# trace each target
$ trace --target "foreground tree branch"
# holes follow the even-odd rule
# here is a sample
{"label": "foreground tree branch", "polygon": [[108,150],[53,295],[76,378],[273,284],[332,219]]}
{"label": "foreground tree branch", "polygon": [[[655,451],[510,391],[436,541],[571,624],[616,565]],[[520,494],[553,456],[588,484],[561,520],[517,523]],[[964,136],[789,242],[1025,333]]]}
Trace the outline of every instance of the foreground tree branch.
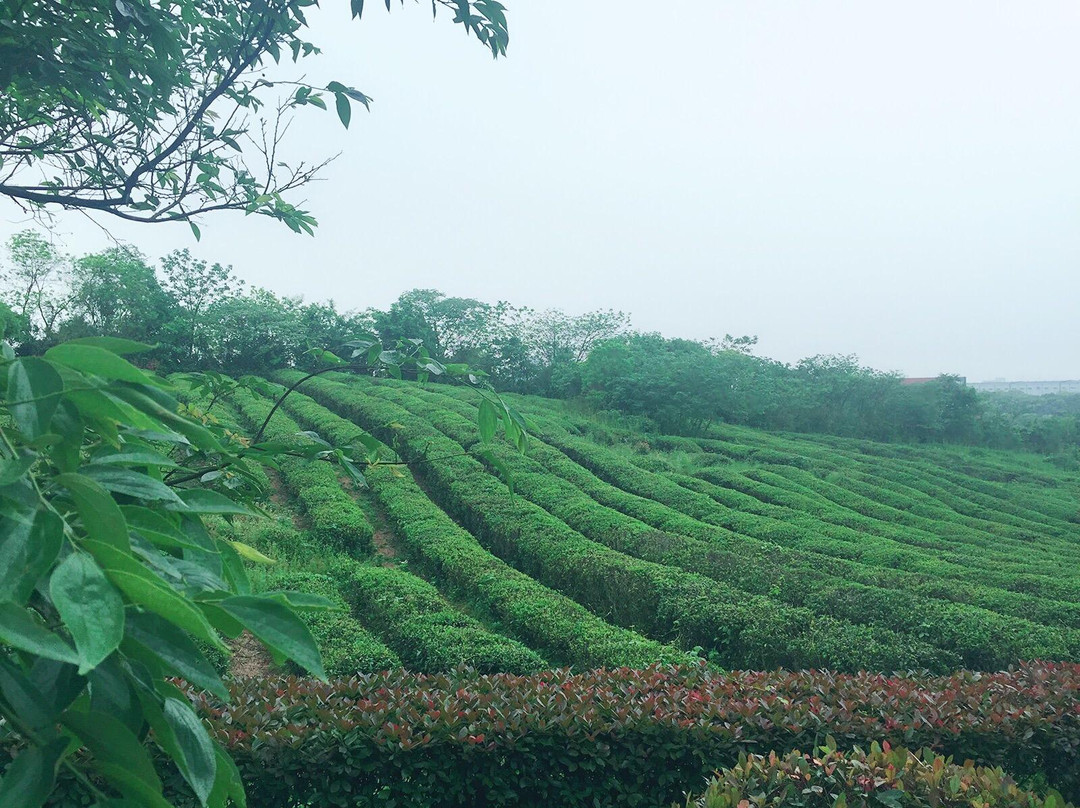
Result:
{"label": "foreground tree branch", "polygon": [[[317,221],[291,195],[316,177],[330,160],[320,159],[291,165],[278,158],[291,115],[301,106],[327,110],[331,97],[340,123],[349,126],[354,102],[370,107],[367,95],[336,80],[322,86],[285,76],[279,83],[254,75],[256,71],[283,62],[295,64],[320,52],[306,37],[308,9],[315,0],[243,0],[223,5],[210,0],[183,0],[165,7],[146,0],[118,0],[112,5],[83,0],[60,4],[42,0],[0,0],[0,18],[13,36],[0,39],[0,193],[30,214],[57,208],[109,214],[125,220],[151,223],[189,221],[197,238],[201,234],[193,219],[207,213],[228,210],[267,216],[283,222],[295,232],[312,234]],[[504,7],[494,0],[434,0],[453,10],[453,19],[490,48],[494,57],[505,53],[507,37]],[[352,0],[353,17],[361,16],[364,0]]]}

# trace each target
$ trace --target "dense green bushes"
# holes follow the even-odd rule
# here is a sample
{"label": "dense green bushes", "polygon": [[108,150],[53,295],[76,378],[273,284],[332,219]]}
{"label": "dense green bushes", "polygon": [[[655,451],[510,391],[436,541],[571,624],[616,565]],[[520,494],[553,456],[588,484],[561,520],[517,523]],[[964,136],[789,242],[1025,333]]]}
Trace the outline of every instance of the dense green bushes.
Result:
{"label": "dense green bushes", "polygon": [[[395,528],[399,540],[412,561],[438,582],[492,617],[509,632],[552,661],[581,668],[601,666],[643,667],[655,661],[688,662],[691,658],[673,648],[646,639],[633,632],[610,625],[574,601],[542,585],[491,554],[436,505],[410,476],[397,474],[390,468],[374,468],[365,475],[377,500]],[[308,397],[293,393],[286,401],[288,412],[343,446],[351,442],[362,431],[354,424],[326,410]]]}
{"label": "dense green bushes", "polygon": [[1075,709],[1080,697],[1080,666],[1041,664],[995,674],[958,673],[947,677],[881,677],[779,672],[717,675],[700,668],[598,671],[574,676],[562,670],[525,677],[507,675],[480,677],[465,672],[423,677],[397,672],[323,684],[295,679],[234,684],[230,706],[200,694],[195,701],[220,739],[228,744],[248,784],[250,803],[265,808],[372,805],[435,806],[669,805],[689,790],[697,791],[713,769],[735,764],[740,753],[815,749],[831,734],[841,750],[886,741],[1003,768],[1019,780],[1042,778],[1074,800],[1080,787],[1080,726]]}
{"label": "dense green bushes", "polygon": [[287,589],[323,596],[335,604],[340,611],[315,612],[305,616],[305,620],[320,648],[327,673],[333,676],[345,676],[389,670],[401,667],[404,661],[383,642],[372,636],[366,614],[358,612],[365,617],[363,626],[355,615],[349,611],[350,603],[336,584],[331,574],[306,572],[293,569],[280,572],[272,570],[266,574],[265,583],[267,589]]}
{"label": "dense green bushes", "polygon": [[714,775],[701,795],[686,799],[686,808],[745,808],[751,798],[758,808],[834,808],[839,805],[867,808],[885,805],[891,808],[1003,808],[1065,808],[1065,803],[1056,792],[1045,798],[1021,788],[1001,768],[977,767],[969,761],[962,766],[927,749],[918,754],[874,742],[868,753],[858,750],[846,753],[829,746],[821,746],[811,754],[795,751],[783,756],[742,755],[737,764]]}
{"label": "dense green bushes", "polygon": [[336,605],[339,610],[310,612],[301,615],[322,653],[325,670],[332,676],[348,676],[359,672],[368,673],[401,667],[402,662],[396,654],[372,635],[350,611],[331,570],[337,566],[334,554],[319,546],[283,520],[258,517],[240,517],[230,526],[219,524],[215,529],[243,542],[277,561],[271,566],[258,565],[251,570],[252,585],[261,591],[292,590],[321,595]]}
{"label": "dense green bushes", "polygon": [[[357,557],[364,557],[372,552],[373,529],[369,520],[353,498],[344,491],[333,466],[306,458],[284,458],[279,464],[282,475],[308,517],[312,534],[319,542]],[[270,412],[271,403],[245,390],[238,390],[231,401],[250,425],[257,427]],[[266,437],[301,440],[299,427],[284,413],[279,410],[270,423]]]}
{"label": "dense green bushes", "polygon": [[357,613],[364,615],[366,623],[398,652],[406,669],[421,672],[447,671],[464,664],[483,673],[525,673],[537,671],[548,666],[540,656],[520,643],[487,630],[473,618],[451,608],[432,585],[413,575],[394,569],[356,564],[348,569],[342,585],[343,594]]}
{"label": "dense green bushes", "polygon": [[509,499],[503,486],[475,459],[461,456],[461,446],[440,434],[426,421],[397,406],[336,382],[315,379],[308,383],[308,392],[346,413],[384,439],[395,440],[431,484],[431,494],[495,552],[522,571],[562,591],[620,625],[639,629],[659,639],[676,641],[684,648],[704,647],[721,664],[746,667],[803,666],[888,670],[925,666],[940,669],[955,666],[957,658],[913,638],[866,626],[857,626],[802,609],[790,609],[768,599],[724,589],[706,577],[632,558],[588,540],[531,502]]}
{"label": "dense green bushes", "polygon": [[[1073,630],[1043,626],[969,606],[937,600],[907,591],[863,585],[849,579],[833,577],[807,565],[796,565],[790,553],[785,566],[773,565],[764,557],[739,557],[686,537],[660,535],[638,521],[598,504],[568,482],[553,476],[535,462],[511,452],[496,450],[503,465],[513,470],[515,484],[522,494],[588,537],[649,560],[700,573],[740,588],[742,598],[753,600],[747,590],[843,620],[915,636],[931,645],[957,654],[966,666],[984,669],[1002,667],[1020,659],[1042,658],[1073,659],[1080,656],[1080,641]],[[456,441],[470,445],[475,442],[475,428],[470,420],[449,411],[445,397],[420,393],[415,387],[389,389],[381,384],[370,393],[396,401]],[[560,464],[557,453],[540,443],[530,452],[534,458],[543,458],[548,469],[563,473],[567,460]]]}

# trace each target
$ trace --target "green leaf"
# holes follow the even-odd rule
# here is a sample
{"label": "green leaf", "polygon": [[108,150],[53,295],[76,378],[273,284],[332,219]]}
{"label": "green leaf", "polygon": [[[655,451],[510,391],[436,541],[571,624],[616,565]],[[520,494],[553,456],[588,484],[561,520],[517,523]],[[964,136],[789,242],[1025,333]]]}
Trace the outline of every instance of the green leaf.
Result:
{"label": "green leaf", "polygon": [[93,669],[89,675],[90,710],[107,713],[119,719],[136,735],[140,735],[143,731],[145,720],[142,707],[133,683],[120,663],[118,656],[112,656]]}
{"label": "green leaf", "polygon": [[118,782],[126,796],[130,796],[127,789],[123,787],[129,783],[128,778],[114,778],[110,761],[122,761],[124,771],[144,786],[160,794],[162,786],[149,755],[147,748],[119,719],[105,713],[68,710],[61,717],[61,722],[75,733],[85,746],[93,753],[99,764],[98,768],[111,780]]}
{"label": "green leaf", "polygon": [[69,390],[64,398],[76,406],[81,415],[99,429],[104,425],[112,425],[115,433],[115,424],[123,424],[127,427],[145,430],[161,429],[161,424],[105,390],[95,389]]}
{"label": "green leaf", "polygon": [[124,505],[121,509],[130,531],[141,536],[159,548],[170,549],[206,549],[197,543],[189,539],[183,531],[167,516],[142,506]]}
{"label": "green leaf", "polygon": [[191,230],[197,241],[201,241],[201,231],[199,227],[192,221],[188,219],[188,223]]}
{"label": "green leaf", "polygon": [[183,775],[202,804],[206,805],[215,781],[217,765],[214,745],[201,721],[188,704],[174,698],[167,698],[163,710],[165,719],[175,739],[175,753],[172,755]]}
{"label": "green leaf", "polygon": [[82,373],[87,373],[107,379],[147,385],[156,385],[165,384],[159,379],[153,378],[118,355],[106,349],[93,345],[74,343],[63,343],[47,350],[44,358],[72,368]]}
{"label": "green leaf", "polygon": [[319,678],[326,679],[319,650],[307,627],[290,608],[275,600],[253,596],[237,596],[225,599],[217,605],[241,623],[254,635],[271,648],[280,652]]}
{"label": "green leaf", "polygon": [[64,384],[60,374],[47,362],[39,358],[29,357],[14,361],[9,365],[7,379],[6,404],[17,427],[28,439],[33,439],[48,432],[48,426],[59,403]]}
{"label": "green leaf", "polygon": [[[98,763],[96,767],[98,772],[103,776],[127,798],[121,802],[119,808],[174,808],[173,804],[163,797],[160,786],[156,787],[148,783],[132,772],[124,765],[113,763]],[[106,804],[105,808],[117,808]]]}
{"label": "green leaf", "polygon": [[[20,721],[30,730],[44,740],[48,740],[56,736],[55,728],[56,718],[65,705],[60,706],[60,702],[68,696],[67,690],[62,697],[56,688],[48,687],[48,696],[37,681],[32,681],[8,654],[0,654],[0,695],[13,710]],[[47,666],[53,666],[59,680],[61,671],[73,671],[73,665],[38,657],[31,672],[40,672]]]}
{"label": "green leaf", "polygon": [[73,664],[80,664],[80,655],[60,637],[47,629],[24,608],[10,602],[0,604],[0,641],[10,646],[43,657]]}
{"label": "green leaf", "polygon": [[243,784],[239,771],[231,757],[215,743],[215,753],[217,760],[217,777],[208,802],[213,808],[225,808],[231,798],[234,808],[246,808],[247,802]]}
{"label": "green leaf", "polygon": [[199,609],[178,593],[167,586],[149,571],[139,574],[127,571],[115,570],[107,570],[108,577],[135,603],[168,620],[198,638],[225,652],[229,650]]}
{"label": "green leaf", "polygon": [[113,451],[96,455],[92,459],[90,465],[114,465],[149,466],[161,468],[176,468],[177,464],[171,459],[160,453],[148,448],[140,447],[135,447],[119,451]]}
{"label": "green leaf", "polygon": [[335,102],[337,114],[343,125],[347,130],[351,119],[351,106],[349,98],[343,93],[339,92],[335,94]]}
{"label": "green leaf", "polygon": [[165,506],[168,510],[210,514],[233,514],[256,515],[253,511],[242,505],[235,502],[219,492],[203,489],[188,489],[180,492],[181,504],[177,505],[169,504]]}
{"label": "green leaf", "polygon": [[16,759],[8,766],[0,783],[0,808],[40,808],[52,791],[55,783],[57,767],[67,751],[69,744],[68,739],[57,739],[44,746],[31,746],[20,753]]}
{"label": "green leaf", "polygon": [[7,486],[15,482],[25,475],[28,470],[32,467],[37,458],[36,456],[32,455],[13,459],[0,459],[0,487]]}
{"label": "green leaf", "polygon": [[35,512],[30,523],[12,520],[11,529],[0,542],[0,601],[13,601],[21,605],[26,603],[39,580],[51,566],[59,553],[63,540],[63,521],[53,511],[42,509]]}
{"label": "green leaf", "polygon": [[244,627],[239,621],[227,612],[217,606],[216,602],[232,593],[222,593],[223,597],[218,598],[214,601],[198,602],[199,608],[214,628],[229,638],[236,638],[243,633]]}
{"label": "green leaf", "polygon": [[251,586],[243,560],[231,544],[225,541],[219,541],[218,545],[222,567],[222,572],[228,589],[235,594],[246,595],[251,593]]}
{"label": "green leaf", "polygon": [[249,561],[257,563],[269,565],[276,564],[276,560],[265,555],[249,545],[239,541],[230,540],[229,543],[236,551],[240,556]]}
{"label": "green leaf", "polygon": [[87,345],[104,349],[112,353],[121,355],[145,352],[153,350],[156,346],[128,339],[106,336],[96,336],[68,340],[66,344]]}
{"label": "green leaf", "polygon": [[56,568],[51,578],[49,590],[52,599],[74,641],[80,657],[79,674],[84,675],[99,664],[120,646],[124,629],[124,610],[122,598],[94,560],[83,552],[73,553]]}
{"label": "green leaf", "polygon": [[261,594],[265,597],[278,600],[299,611],[338,611],[341,607],[333,601],[321,596],[292,590],[270,590]]}
{"label": "green leaf", "polygon": [[166,502],[172,504],[183,504],[183,500],[171,489],[160,481],[152,478],[146,474],[131,469],[104,465],[88,465],[79,470],[83,475],[95,481],[107,490],[145,500]]}
{"label": "green leaf", "polygon": [[480,403],[478,419],[481,441],[488,444],[493,438],[495,434],[499,420],[498,412],[494,404],[485,397]]}
{"label": "green leaf", "polygon": [[127,525],[122,512],[114,500],[102,486],[87,476],[74,473],[57,475],[55,482],[67,489],[74,503],[88,535],[94,539],[127,550],[130,546],[130,542]]}
{"label": "green leaf", "polygon": [[136,658],[148,655],[166,667],[170,674],[178,675],[197,687],[205,690],[227,701],[230,696],[222,680],[193,641],[182,631],[173,624],[154,614],[129,611],[127,622],[127,635],[122,647],[128,654],[130,645],[136,646],[130,650]]}
{"label": "green leaf", "polygon": [[[211,432],[194,420],[179,415],[176,411],[178,404],[175,400],[167,397],[164,391],[158,391],[151,388],[138,389],[127,387],[122,387],[110,391],[116,396],[152,418],[164,422],[186,438],[192,444],[203,451],[212,452],[222,452],[221,445]],[[156,394],[160,394],[165,398],[160,400]],[[161,424],[156,428],[161,429]]]}

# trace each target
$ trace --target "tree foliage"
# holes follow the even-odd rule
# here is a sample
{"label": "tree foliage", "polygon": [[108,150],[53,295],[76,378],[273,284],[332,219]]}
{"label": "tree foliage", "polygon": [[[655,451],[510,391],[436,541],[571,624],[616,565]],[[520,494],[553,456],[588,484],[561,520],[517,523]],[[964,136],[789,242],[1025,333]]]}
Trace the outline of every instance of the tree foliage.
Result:
{"label": "tree foliage", "polygon": [[[206,530],[204,517],[252,514],[264,492],[253,464],[275,464],[284,457],[336,461],[357,483],[364,484],[357,465],[385,463],[375,446],[334,446],[312,433],[299,442],[264,434],[277,403],[250,438],[224,427],[206,411],[179,402],[170,383],[126,360],[151,346],[115,337],[92,337],[56,345],[40,356],[18,358],[5,342],[0,369],[6,381],[0,401],[0,714],[3,744],[19,751],[0,781],[0,805],[41,806],[53,788],[60,768],[67,770],[99,805],[163,806],[162,780],[148,742],[173,762],[202,806],[244,805],[243,788],[235,768],[169,678],[178,677],[223,698],[228,694],[205,649],[228,650],[224,640],[249,630],[280,662],[288,658],[315,676],[324,676],[319,649],[297,611],[336,608],[325,598],[298,591],[253,592],[242,560],[268,561],[250,546]],[[417,344],[407,351],[385,351],[376,342],[361,339],[352,344],[352,357],[389,365],[397,376],[403,364],[427,373],[449,373]],[[524,449],[524,422],[492,392],[482,392],[482,407],[497,408],[495,417]],[[259,382],[209,375],[197,383],[213,399]],[[491,438],[481,417],[481,439]]]}
{"label": "tree foliage", "polygon": [[[161,779],[143,742],[151,730],[153,741],[175,764],[203,805],[224,805],[229,796],[242,805],[242,786],[228,757],[209,736],[187,700],[166,678],[176,675],[221,696],[227,691],[198,644],[225,651],[224,638],[249,630],[281,658],[290,658],[315,675],[323,675],[319,652],[296,610],[329,607],[323,600],[299,593],[252,594],[241,559],[249,548],[211,536],[201,522],[204,515],[250,513],[255,490],[248,456],[261,451],[207,419],[185,414],[166,383],[122,358],[149,347],[113,337],[63,343],[39,357],[16,358],[6,345],[0,369],[7,381],[0,404],[0,553],[3,557],[0,588],[0,707],[6,743],[23,747],[0,781],[0,805],[41,806],[62,767],[74,775],[101,806],[118,794],[136,805],[161,805]],[[216,478],[202,468],[224,469]]]}
{"label": "tree foliage", "polygon": [[[295,192],[315,177],[326,162],[317,158],[288,162],[280,153],[291,114],[300,107],[334,108],[343,126],[349,126],[354,103],[369,107],[369,97],[338,80],[317,87],[290,71],[320,51],[308,38],[308,17],[316,0],[240,0],[231,3],[197,0],[160,4],[145,0],[46,2],[42,0],[2,0],[0,12],[0,193],[28,209],[56,206],[147,222],[187,220],[198,238],[194,217],[211,211],[236,210],[277,218],[296,232],[312,233],[316,219],[294,201]],[[433,12],[442,5],[496,56],[504,54],[508,40],[504,7],[495,0],[433,0]],[[351,0],[353,17],[363,14],[364,0]]]}

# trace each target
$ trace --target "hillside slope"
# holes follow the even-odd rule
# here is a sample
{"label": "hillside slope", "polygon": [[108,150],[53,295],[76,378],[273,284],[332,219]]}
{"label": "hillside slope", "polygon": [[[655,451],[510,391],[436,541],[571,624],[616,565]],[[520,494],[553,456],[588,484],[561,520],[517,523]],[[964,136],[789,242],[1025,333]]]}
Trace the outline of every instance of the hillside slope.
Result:
{"label": "hillside slope", "polygon": [[[282,470],[288,507],[310,520],[309,537],[327,542],[318,512],[330,499],[355,502],[385,526],[373,554],[371,526],[346,528],[331,549],[344,558],[331,575],[358,622],[399,656],[432,670],[460,661],[493,670],[505,658],[521,671],[547,663],[577,667],[637,665],[703,656],[731,668],[1000,669],[1024,659],[1080,660],[1080,475],[1057,469],[1036,456],[980,450],[894,445],[719,426],[705,439],[647,435],[572,411],[562,402],[515,396],[513,402],[533,425],[535,440],[524,458],[500,443],[488,457],[479,452],[475,394],[465,389],[336,375],[311,380],[287,399],[274,428],[283,435],[307,428],[342,446],[364,432],[385,443],[385,454],[409,461],[408,470],[383,465],[367,470],[368,491],[304,494],[302,474]],[[510,468],[516,496],[510,497],[494,466]],[[268,410],[267,401],[247,401],[249,419]],[[300,374],[282,372],[274,381],[292,383]]]}

